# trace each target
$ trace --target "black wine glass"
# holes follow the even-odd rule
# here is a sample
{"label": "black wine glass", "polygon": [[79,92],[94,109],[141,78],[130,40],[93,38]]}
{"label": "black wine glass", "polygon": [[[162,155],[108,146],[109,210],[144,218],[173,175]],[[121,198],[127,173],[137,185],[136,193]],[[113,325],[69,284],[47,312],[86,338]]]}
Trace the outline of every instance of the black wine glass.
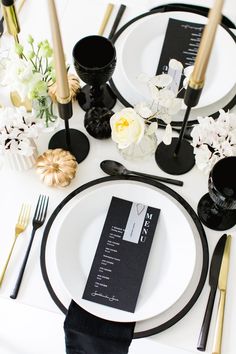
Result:
{"label": "black wine glass", "polygon": [[236,156],[229,157],[226,157],[218,161],[214,166],[210,173],[208,183],[208,189],[209,193],[205,194],[200,200],[198,204],[198,214],[202,222],[208,227],[215,230],[226,230],[236,225]]}
{"label": "black wine glass", "polygon": [[72,52],[73,56],[75,69],[78,75],[86,84],[79,92],[77,96],[78,102],[82,109],[86,111],[84,122],[85,127],[89,134],[96,138],[101,139],[107,138],[111,137],[110,118],[113,114],[111,110],[114,106],[116,102],[116,98],[107,82],[111,77],[115,69],[116,61],[116,53],[115,48],[111,41],[103,36],[93,35],[84,38],[77,42],[74,47]]}

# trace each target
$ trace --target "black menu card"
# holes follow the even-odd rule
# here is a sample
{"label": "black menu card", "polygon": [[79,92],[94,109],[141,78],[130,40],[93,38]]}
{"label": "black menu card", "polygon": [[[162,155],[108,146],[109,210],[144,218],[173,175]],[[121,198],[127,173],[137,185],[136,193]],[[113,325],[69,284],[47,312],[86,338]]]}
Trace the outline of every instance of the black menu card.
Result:
{"label": "black menu card", "polygon": [[89,300],[94,302],[130,312],[134,313],[145,269],[152,243],[160,211],[160,209],[114,197],[113,196],[111,201],[99,242],[83,295],[83,299]]}
{"label": "black menu card", "polygon": [[[168,67],[169,60],[173,58],[181,62],[185,69],[185,67],[194,65],[202,34],[204,28],[203,24],[188,22],[174,19],[170,18],[168,24],[164,40],[159,62],[156,74],[158,75],[164,72],[170,74],[173,78],[170,89],[176,93],[182,85],[183,78],[182,71],[172,69]],[[184,93],[182,89],[178,97],[183,97]]]}

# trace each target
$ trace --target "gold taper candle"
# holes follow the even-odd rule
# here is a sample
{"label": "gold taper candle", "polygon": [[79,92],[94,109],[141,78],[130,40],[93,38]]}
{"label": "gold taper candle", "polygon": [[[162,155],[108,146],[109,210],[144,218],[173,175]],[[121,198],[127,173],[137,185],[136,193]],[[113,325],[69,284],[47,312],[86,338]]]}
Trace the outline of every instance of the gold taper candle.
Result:
{"label": "gold taper candle", "polygon": [[48,4],[50,20],[52,36],[54,56],[54,61],[56,73],[57,91],[56,97],[58,102],[62,104],[69,103],[71,99],[70,97],[70,93],[69,89],[67,72],[63,47],[62,42],[60,29],[57,14],[57,12],[54,0],[48,0]]}
{"label": "gold taper candle", "polygon": [[210,10],[208,18],[208,22],[204,29],[202,37],[195,62],[193,72],[190,78],[189,85],[192,88],[197,90],[202,88],[204,84],[205,79],[205,75],[213,45],[216,33],[217,27],[221,20],[222,15],[222,11],[224,0],[215,0],[215,2],[212,9]]}

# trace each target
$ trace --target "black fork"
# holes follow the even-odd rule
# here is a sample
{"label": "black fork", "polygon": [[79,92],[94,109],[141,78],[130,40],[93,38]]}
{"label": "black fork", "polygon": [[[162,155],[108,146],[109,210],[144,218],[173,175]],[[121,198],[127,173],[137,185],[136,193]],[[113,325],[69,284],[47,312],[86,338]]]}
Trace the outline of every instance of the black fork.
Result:
{"label": "black fork", "polygon": [[35,234],[36,230],[42,226],[46,218],[47,211],[49,199],[50,198],[45,196],[41,195],[40,195],[38,199],[37,205],[35,211],[32,223],[33,228],[32,231],[31,236],[26,252],[22,265],[20,269],[19,273],[14,290],[10,296],[10,298],[15,299],[16,299],[21,283],[24,273],[24,272],[27,262],[31,248]]}

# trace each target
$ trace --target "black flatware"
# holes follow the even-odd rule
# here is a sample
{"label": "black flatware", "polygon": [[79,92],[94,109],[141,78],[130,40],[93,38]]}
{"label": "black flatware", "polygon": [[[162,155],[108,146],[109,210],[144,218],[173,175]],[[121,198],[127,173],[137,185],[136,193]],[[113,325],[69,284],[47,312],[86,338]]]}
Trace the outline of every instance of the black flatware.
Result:
{"label": "black flatware", "polygon": [[227,237],[225,233],[219,240],[215,248],[213,253],[210,267],[209,278],[209,284],[211,289],[210,292],[203,321],[197,345],[197,349],[201,351],[205,351],[208,335],[212,314],[217,287],[220,270],[225,246]]}
{"label": "black flatware", "polygon": [[26,251],[22,265],[19,272],[15,287],[11,295],[10,294],[10,298],[15,299],[16,299],[21,283],[24,273],[25,268],[27,263],[31,248],[34,238],[36,230],[42,226],[46,218],[47,211],[49,199],[50,198],[43,195],[40,195],[38,199],[37,205],[35,211],[35,212],[32,223],[33,227],[30,240]]}
{"label": "black flatware", "polygon": [[101,169],[106,173],[109,175],[113,176],[122,175],[120,176],[131,175],[135,175],[149,178],[155,180],[175,185],[182,186],[183,186],[183,181],[163,177],[144,173],[135,171],[131,171],[125,168],[121,163],[111,160],[105,160],[100,163],[100,165]]}
{"label": "black flatware", "polygon": [[110,33],[108,37],[108,39],[111,39],[112,41],[112,38],[116,32],[117,29],[121,19],[123,15],[126,8],[126,6],[122,4],[120,6],[117,14],[112,27]]}

